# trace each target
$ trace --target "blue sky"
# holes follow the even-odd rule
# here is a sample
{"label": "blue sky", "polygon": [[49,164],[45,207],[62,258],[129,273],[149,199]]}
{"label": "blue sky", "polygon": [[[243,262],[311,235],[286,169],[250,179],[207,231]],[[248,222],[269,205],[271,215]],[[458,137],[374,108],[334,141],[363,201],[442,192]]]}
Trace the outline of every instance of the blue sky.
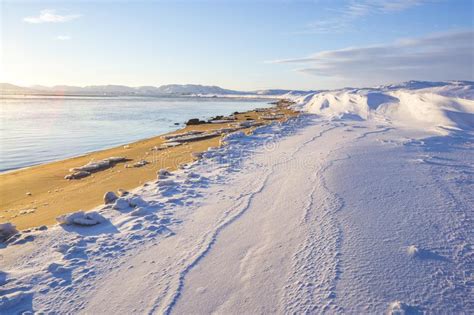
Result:
{"label": "blue sky", "polygon": [[72,85],[121,84],[133,86],[178,83],[212,84],[229,88],[246,90],[268,88],[314,89],[348,86],[365,86],[413,79],[430,80],[459,79],[474,79],[473,57],[474,45],[473,26],[474,12],[472,0],[416,0],[252,1],[105,1],[1,1],[1,62],[0,81],[26,85]]}

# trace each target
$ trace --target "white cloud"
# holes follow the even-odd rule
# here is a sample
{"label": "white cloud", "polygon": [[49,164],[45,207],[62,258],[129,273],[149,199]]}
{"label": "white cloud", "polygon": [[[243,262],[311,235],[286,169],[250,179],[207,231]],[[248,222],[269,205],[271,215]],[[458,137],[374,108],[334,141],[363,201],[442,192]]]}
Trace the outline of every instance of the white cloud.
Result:
{"label": "white cloud", "polygon": [[332,15],[325,19],[320,19],[314,22],[308,23],[305,30],[298,33],[331,33],[344,31],[350,28],[356,20],[370,15],[379,14],[384,14],[406,10],[412,7],[420,5],[430,0],[357,0],[359,1],[351,0],[344,5],[339,9],[332,10]]}
{"label": "white cloud", "polygon": [[69,40],[72,38],[68,35],[59,35],[55,38],[58,40],[63,41]]}
{"label": "white cloud", "polygon": [[352,0],[345,8],[349,14],[356,16],[363,16],[375,13],[383,13],[401,11],[408,9],[412,7],[420,5],[429,1],[425,0],[362,0],[356,1]]}
{"label": "white cloud", "polygon": [[82,16],[78,14],[62,15],[56,14],[56,10],[44,9],[46,10],[41,10],[39,16],[27,17],[24,18],[23,21],[29,23],[35,24],[44,23],[62,23],[70,21],[78,18]]}
{"label": "white cloud", "polygon": [[392,81],[416,79],[425,80],[438,80],[457,79],[474,80],[474,31],[461,31],[432,35],[420,38],[405,39],[388,44],[360,47],[352,47],[336,50],[322,51],[306,57],[272,61],[276,63],[294,64],[299,66],[298,71],[321,77],[340,79],[349,82],[369,83],[386,80]]}

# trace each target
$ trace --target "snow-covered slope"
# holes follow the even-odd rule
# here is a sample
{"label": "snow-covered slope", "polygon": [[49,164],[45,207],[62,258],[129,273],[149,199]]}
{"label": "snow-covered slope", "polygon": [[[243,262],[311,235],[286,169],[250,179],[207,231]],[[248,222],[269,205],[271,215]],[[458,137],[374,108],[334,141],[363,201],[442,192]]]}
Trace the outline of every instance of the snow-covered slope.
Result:
{"label": "snow-covered slope", "polygon": [[311,94],[296,98],[298,109],[330,118],[350,118],[355,119],[384,121],[411,128],[427,128],[443,132],[447,129],[464,130],[472,130],[474,126],[474,84],[470,82],[463,82],[431,83],[410,81],[404,84],[384,86],[371,89],[345,89]]}
{"label": "snow-covered slope", "polygon": [[[257,129],[254,134],[235,133],[222,140],[228,145],[208,150],[197,162],[171,174],[160,172],[158,181],[153,181],[108,205],[100,206],[92,213],[81,213],[65,218],[61,222],[84,222],[87,226],[66,225],[24,231],[6,242],[0,249],[0,315],[27,312],[95,314],[210,314],[245,314],[268,313],[295,314],[341,313],[356,314],[416,314],[420,313],[469,314],[474,312],[473,283],[474,232],[474,134],[471,121],[452,116],[470,117],[472,106],[469,99],[447,97],[426,89],[411,90],[391,88],[323,92],[300,97],[299,107],[319,115],[305,114],[284,124],[274,124]],[[439,133],[438,125],[449,126],[449,132]],[[427,114],[419,114],[419,107],[428,108]],[[443,85],[427,88],[449,90]],[[385,112],[372,102],[388,107]]]}

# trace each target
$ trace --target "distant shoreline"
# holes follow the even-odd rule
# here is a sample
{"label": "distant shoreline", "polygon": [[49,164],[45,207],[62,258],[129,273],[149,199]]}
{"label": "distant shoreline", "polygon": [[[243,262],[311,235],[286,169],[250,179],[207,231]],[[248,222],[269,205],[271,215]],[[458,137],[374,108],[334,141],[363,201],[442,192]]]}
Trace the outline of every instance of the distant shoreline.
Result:
{"label": "distant shoreline", "polygon": [[102,98],[106,99],[111,98],[177,98],[175,99],[184,98],[214,99],[221,99],[219,100],[228,99],[265,100],[276,100],[281,99],[277,96],[253,95],[208,95],[174,94],[152,95],[140,95],[126,94],[122,95],[92,94],[59,94],[40,93],[36,94],[0,94],[0,99],[12,99],[31,98],[35,97],[56,98]]}

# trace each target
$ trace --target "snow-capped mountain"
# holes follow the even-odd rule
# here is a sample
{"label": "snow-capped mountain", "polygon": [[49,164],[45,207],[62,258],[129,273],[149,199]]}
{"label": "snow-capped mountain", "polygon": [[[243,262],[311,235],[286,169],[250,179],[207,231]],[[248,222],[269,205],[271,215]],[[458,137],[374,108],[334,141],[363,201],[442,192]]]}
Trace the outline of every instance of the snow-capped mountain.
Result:
{"label": "snow-capped mountain", "polygon": [[248,91],[241,91],[226,89],[216,86],[211,86],[191,84],[175,84],[163,85],[158,87],[152,86],[148,86],[132,87],[120,85],[94,85],[82,87],[75,86],[59,85],[50,87],[37,85],[30,87],[23,87],[5,83],[0,86],[1,94],[39,94],[72,95],[96,95],[119,96],[160,96],[164,95],[171,96],[190,96],[194,95],[213,96],[239,95],[246,96],[252,95],[259,96],[280,96],[290,92],[294,92],[298,94],[305,93],[309,91],[296,91],[279,89]]}

